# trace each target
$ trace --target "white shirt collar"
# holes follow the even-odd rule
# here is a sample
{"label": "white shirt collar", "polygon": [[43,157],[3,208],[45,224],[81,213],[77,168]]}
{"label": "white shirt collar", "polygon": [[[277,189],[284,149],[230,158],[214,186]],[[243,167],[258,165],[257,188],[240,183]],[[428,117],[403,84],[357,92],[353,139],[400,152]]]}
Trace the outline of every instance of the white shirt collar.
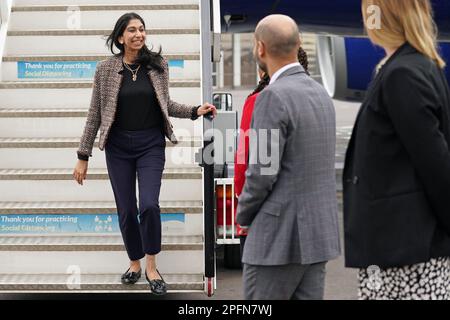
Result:
{"label": "white shirt collar", "polygon": [[300,64],[299,62],[295,62],[284,66],[274,73],[270,80],[269,84],[271,84],[276,81],[281,74],[287,70],[291,68],[296,66],[300,66]]}

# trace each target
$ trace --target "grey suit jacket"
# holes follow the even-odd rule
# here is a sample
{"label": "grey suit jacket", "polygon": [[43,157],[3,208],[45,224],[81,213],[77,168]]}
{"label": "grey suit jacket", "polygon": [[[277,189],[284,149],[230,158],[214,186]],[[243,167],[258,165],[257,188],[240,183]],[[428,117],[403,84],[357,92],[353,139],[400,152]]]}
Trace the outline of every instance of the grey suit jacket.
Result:
{"label": "grey suit jacket", "polygon": [[[256,101],[251,126],[258,134],[258,139],[250,135],[249,165],[246,174],[246,181],[242,192],[238,200],[237,221],[240,225],[249,226],[248,234],[243,253],[243,263],[255,265],[281,265],[293,263],[309,264],[327,261],[340,255],[340,246],[337,210],[335,163],[336,126],[334,105],[323,87],[305,74],[304,68],[300,66],[288,69],[273,83],[261,92]],[[265,139],[261,129],[277,129]],[[257,154],[270,154],[271,163]]]}

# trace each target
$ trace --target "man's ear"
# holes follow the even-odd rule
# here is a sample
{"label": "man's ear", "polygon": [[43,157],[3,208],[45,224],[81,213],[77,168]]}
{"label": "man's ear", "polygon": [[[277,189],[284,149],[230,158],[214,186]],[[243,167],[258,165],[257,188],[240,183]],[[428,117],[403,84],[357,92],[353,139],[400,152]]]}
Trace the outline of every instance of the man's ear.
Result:
{"label": "man's ear", "polygon": [[264,43],[265,42],[259,41],[257,41],[257,48],[258,54],[260,57],[264,57],[266,53],[266,47]]}

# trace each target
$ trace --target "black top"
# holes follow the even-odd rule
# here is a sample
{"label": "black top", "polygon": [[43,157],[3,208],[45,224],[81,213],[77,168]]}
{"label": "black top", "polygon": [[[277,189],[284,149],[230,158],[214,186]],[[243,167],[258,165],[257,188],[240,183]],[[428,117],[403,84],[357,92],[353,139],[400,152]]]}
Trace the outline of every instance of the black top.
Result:
{"label": "black top", "polygon": [[406,43],[387,61],[371,84],[359,112],[347,152],[344,171],[344,214],[346,266],[364,268],[376,264],[382,268],[399,267],[428,261],[432,258],[450,256],[450,248],[450,92],[443,71],[431,60]]}
{"label": "black top", "polygon": [[[156,94],[148,74],[148,69],[142,65],[138,71],[136,81],[132,81],[132,72],[125,67],[122,73],[123,79],[118,98],[118,103],[114,125],[121,129],[133,131],[147,129],[155,127],[163,127],[163,116],[157,99]],[[129,67],[134,70],[138,67],[138,64],[133,64]]]}

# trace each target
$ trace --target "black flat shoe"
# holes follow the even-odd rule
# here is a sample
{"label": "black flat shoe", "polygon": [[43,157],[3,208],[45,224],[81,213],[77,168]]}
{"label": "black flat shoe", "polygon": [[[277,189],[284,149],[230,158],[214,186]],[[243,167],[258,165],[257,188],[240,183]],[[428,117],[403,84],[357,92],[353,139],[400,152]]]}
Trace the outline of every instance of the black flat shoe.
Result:
{"label": "black flat shoe", "polygon": [[160,271],[156,270],[159,275],[161,278],[162,279],[158,279],[150,280],[147,276],[146,271],[145,273],[146,279],[150,285],[151,292],[156,295],[165,295],[167,292],[167,286],[163,278],[159,272]]}
{"label": "black flat shoe", "polygon": [[137,272],[129,272],[130,269],[129,269],[122,275],[121,279],[121,283],[129,285],[134,284],[140,279],[141,275],[141,270],[140,270]]}

